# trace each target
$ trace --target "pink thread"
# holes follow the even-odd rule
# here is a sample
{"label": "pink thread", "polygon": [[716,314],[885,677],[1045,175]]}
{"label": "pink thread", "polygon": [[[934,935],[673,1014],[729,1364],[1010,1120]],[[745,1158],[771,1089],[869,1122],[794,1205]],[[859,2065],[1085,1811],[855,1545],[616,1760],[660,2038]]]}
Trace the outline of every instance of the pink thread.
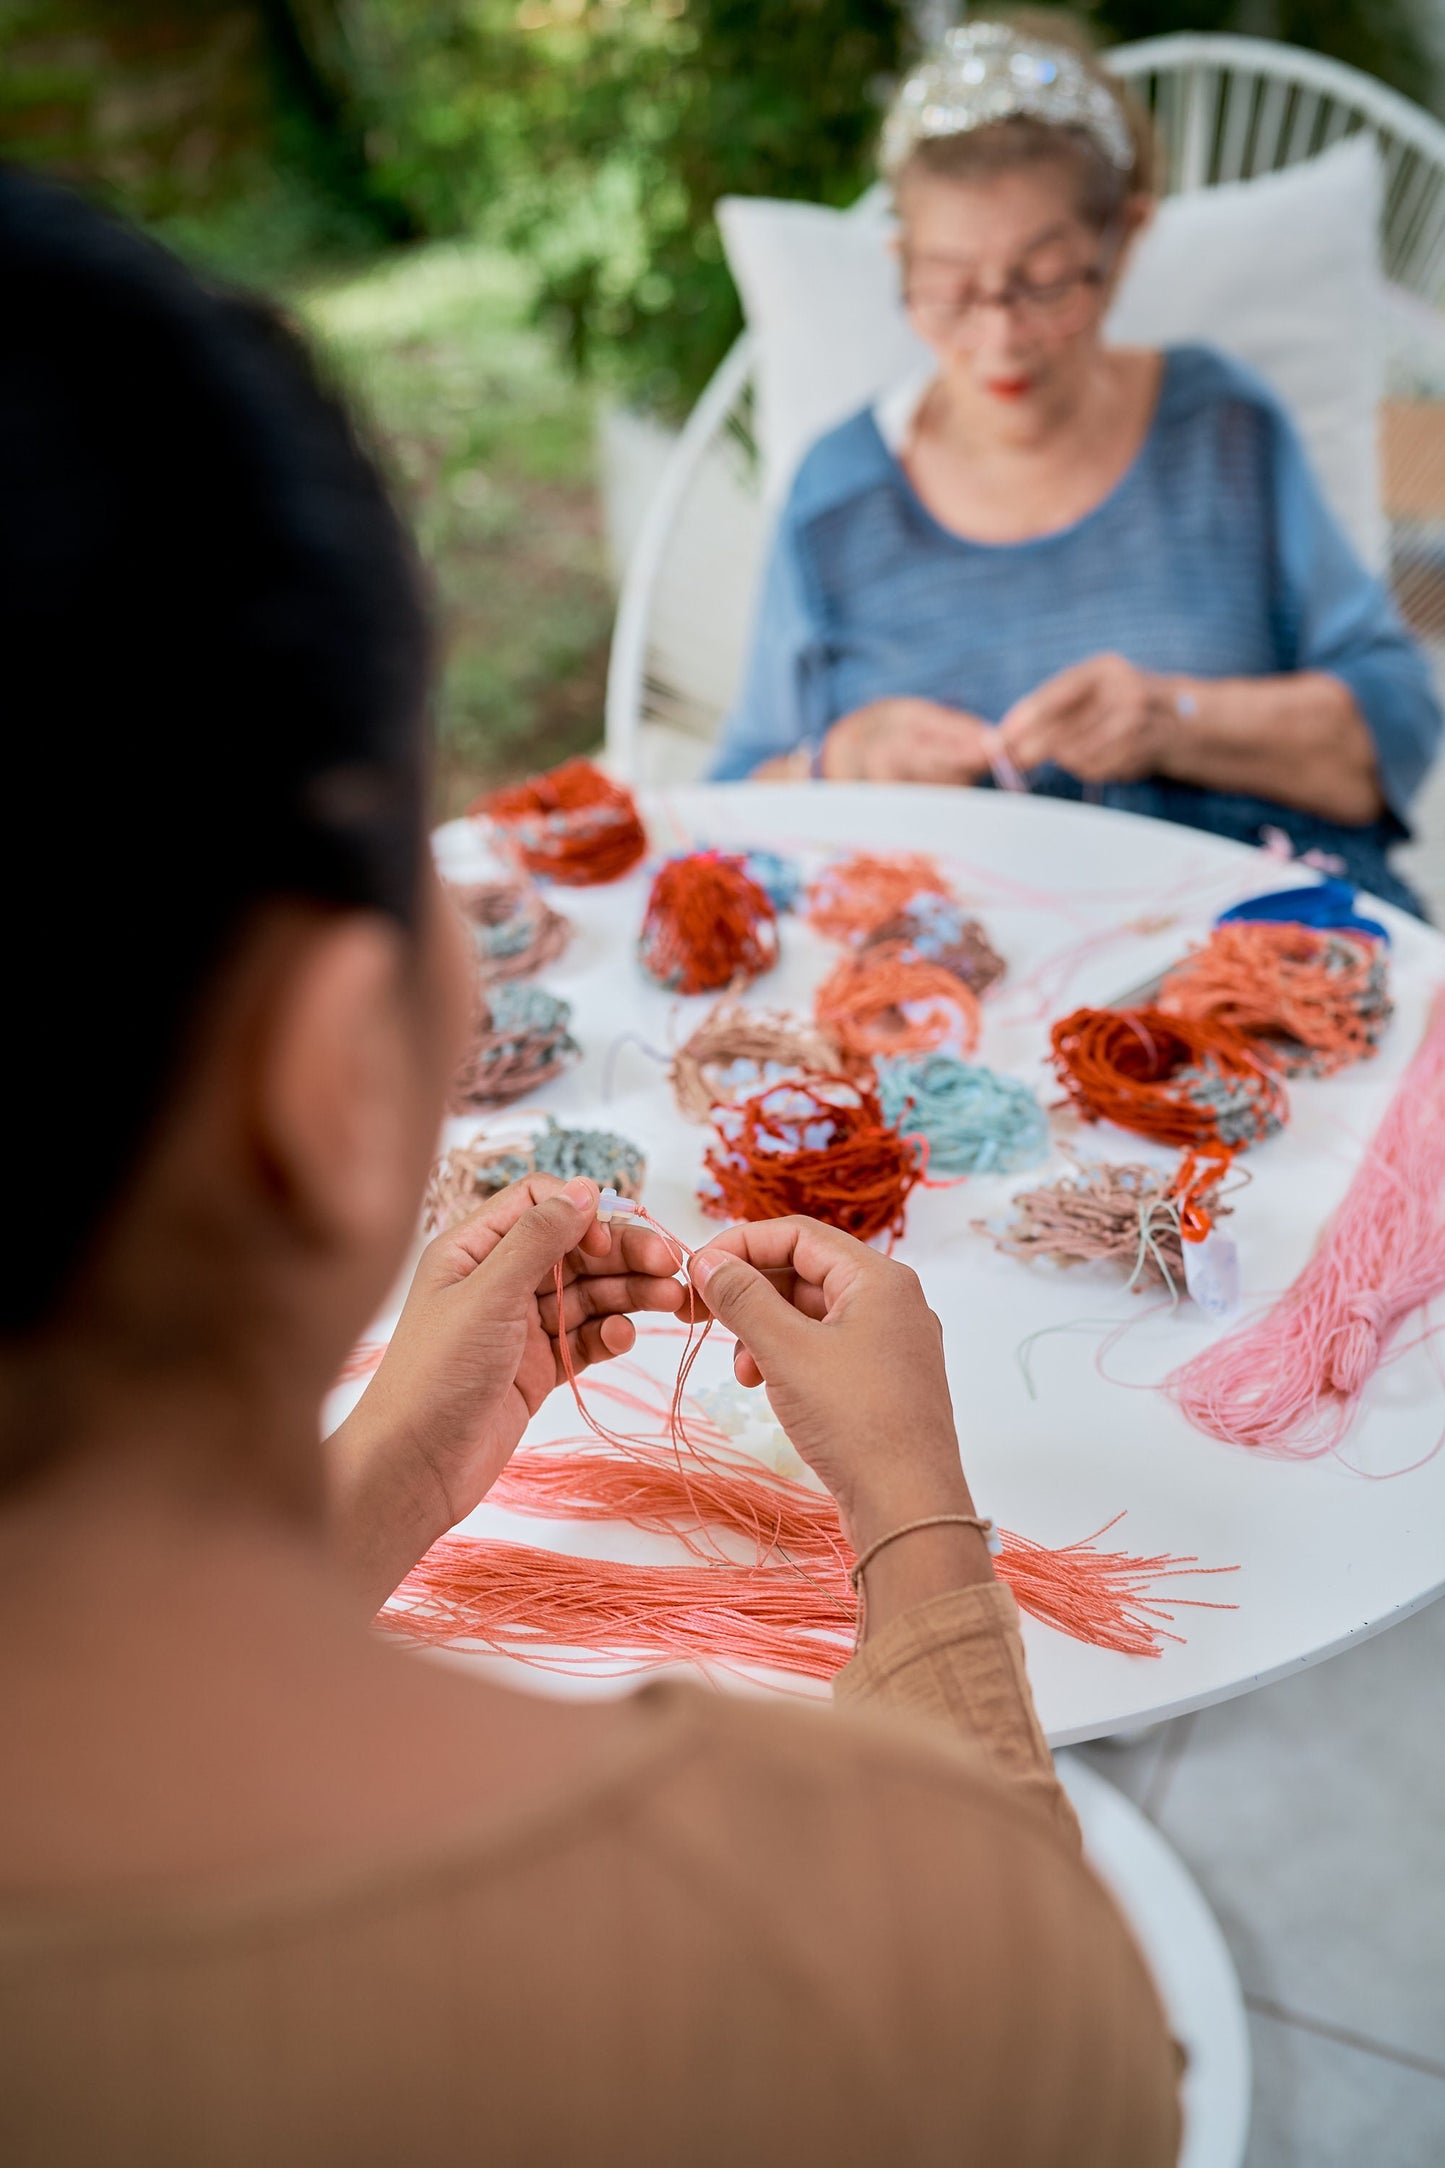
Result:
{"label": "pink thread", "polygon": [[1262,1318],[1231,1334],[1174,1373],[1165,1385],[1195,1427],[1233,1443],[1299,1457],[1314,1457],[1337,1449],[1396,1329],[1410,1313],[1445,1287],[1445,992],[1438,991],[1425,1035],[1314,1257],[1282,1299]]}

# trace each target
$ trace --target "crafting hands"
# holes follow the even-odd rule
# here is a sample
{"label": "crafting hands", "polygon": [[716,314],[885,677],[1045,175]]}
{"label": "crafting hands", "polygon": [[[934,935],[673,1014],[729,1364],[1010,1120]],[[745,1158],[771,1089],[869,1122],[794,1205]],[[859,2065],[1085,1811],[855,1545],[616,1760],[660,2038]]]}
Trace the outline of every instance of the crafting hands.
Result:
{"label": "crafting hands", "polygon": [[828,779],[965,785],[979,782],[989,771],[990,727],[967,713],[924,697],[885,698],[853,711],[834,724],[824,740],[822,770]]}
{"label": "crafting hands", "polygon": [[[376,1375],[352,1415],[329,1444],[330,1458],[348,1470],[354,1487],[366,1462],[386,1478],[365,1483],[372,1496],[406,1492],[409,1513],[441,1533],[474,1508],[496,1479],[543,1400],[565,1377],[557,1334],[565,1329],[574,1371],[629,1351],[636,1337],[628,1312],[675,1312],[689,1300],[666,1242],[644,1228],[603,1227],[596,1222],[597,1183],[534,1174],[502,1191],[472,1217],[434,1239],[422,1254],[400,1320]],[[554,1272],[561,1263],[565,1314],[560,1323]]]}
{"label": "crafting hands", "polygon": [[1002,750],[1024,773],[1051,762],[1084,783],[1132,782],[1163,771],[1170,743],[1180,729],[1180,717],[1169,680],[1137,668],[1121,656],[1103,653],[1062,671],[1016,703],[1002,720],[999,733]]}
{"label": "crafting hands", "polygon": [[880,1535],[926,1515],[973,1512],[960,1462],[940,1326],[913,1271],[814,1219],[796,1217],[732,1226],[693,1255],[689,1270],[713,1315],[738,1337],[734,1370],[742,1385],[764,1385],[774,1414],[793,1444],[834,1495],[854,1548],[863,1549]]}

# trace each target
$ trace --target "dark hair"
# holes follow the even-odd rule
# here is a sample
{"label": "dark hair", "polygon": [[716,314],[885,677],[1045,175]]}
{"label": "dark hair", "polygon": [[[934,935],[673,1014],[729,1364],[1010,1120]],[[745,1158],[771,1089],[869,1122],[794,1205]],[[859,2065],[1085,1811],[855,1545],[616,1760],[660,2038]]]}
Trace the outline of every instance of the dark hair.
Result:
{"label": "dark hair", "polygon": [[[10,169],[0,173],[0,665],[7,694],[6,783],[12,837],[3,872],[11,1076],[0,1335],[33,1328],[59,1305],[144,1153],[192,1043],[206,997],[249,915],[271,898],[414,917],[425,845],[427,624],[412,548],[374,467],[293,335],[260,303],[206,287],[159,247],[62,190]],[[20,825],[37,834],[39,852],[25,851]]]}

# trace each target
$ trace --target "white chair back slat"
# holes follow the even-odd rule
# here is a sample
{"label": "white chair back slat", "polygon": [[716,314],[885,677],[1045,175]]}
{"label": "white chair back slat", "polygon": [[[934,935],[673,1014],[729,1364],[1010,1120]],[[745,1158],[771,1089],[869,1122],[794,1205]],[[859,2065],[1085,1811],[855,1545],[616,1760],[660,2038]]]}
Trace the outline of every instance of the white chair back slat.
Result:
{"label": "white chair back slat", "polygon": [[1219,151],[1213,176],[1216,182],[1227,183],[1239,180],[1250,170],[1247,165],[1251,131],[1258,103],[1259,81],[1257,77],[1240,74],[1223,78],[1223,108]]}
{"label": "white chair back slat", "polygon": [[1285,79],[1276,76],[1267,80],[1261,101],[1259,119],[1252,151],[1251,176],[1276,170],[1279,160],[1291,87]]}
{"label": "white chair back slat", "polygon": [[1181,149],[1176,187],[1181,192],[1191,192],[1209,185],[1213,160],[1213,141],[1219,94],[1219,75],[1214,69],[1192,69],[1187,77],[1183,104]]}
{"label": "white chair back slat", "polygon": [[1318,91],[1306,86],[1297,86],[1284,154],[1279,163],[1282,168],[1301,162],[1312,155],[1317,121],[1320,113],[1321,101]]}
{"label": "white chair back slat", "polygon": [[[1403,98],[1356,71],[1313,54],[1255,39],[1183,34],[1140,42],[1107,54],[1108,65],[1131,82],[1154,116],[1166,150],[1165,189],[1172,193],[1281,171],[1364,126],[1374,130],[1383,158],[1382,263],[1390,285],[1385,327],[1392,401],[1385,411],[1386,508],[1391,518],[1391,578],[1403,608],[1424,637],[1445,641],[1445,314],[1445,129]],[[608,680],[607,757],[616,772],[659,783],[679,782],[701,773],[745,656],[769,518],[761,503],[753,431],[750,342],[745,334],[721,364],[682,433],[644,523],[623,580]]]}

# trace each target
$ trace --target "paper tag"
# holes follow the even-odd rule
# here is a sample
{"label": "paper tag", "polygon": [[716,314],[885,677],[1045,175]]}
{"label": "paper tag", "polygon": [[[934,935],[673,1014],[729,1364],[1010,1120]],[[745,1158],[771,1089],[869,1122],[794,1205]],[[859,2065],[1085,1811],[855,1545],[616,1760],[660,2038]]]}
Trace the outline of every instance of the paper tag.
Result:
{"label": "paper tag", "polygon": [[1240,1297],[1240,1277],[1238,1248],[1233,1240],[1212,1229],[1201,1241],[1184,1240],[1182,1245],[1185,1279],[1189,1295],[1199,1308],[1212,1318],[1226,1318],[1237,1309]]}

